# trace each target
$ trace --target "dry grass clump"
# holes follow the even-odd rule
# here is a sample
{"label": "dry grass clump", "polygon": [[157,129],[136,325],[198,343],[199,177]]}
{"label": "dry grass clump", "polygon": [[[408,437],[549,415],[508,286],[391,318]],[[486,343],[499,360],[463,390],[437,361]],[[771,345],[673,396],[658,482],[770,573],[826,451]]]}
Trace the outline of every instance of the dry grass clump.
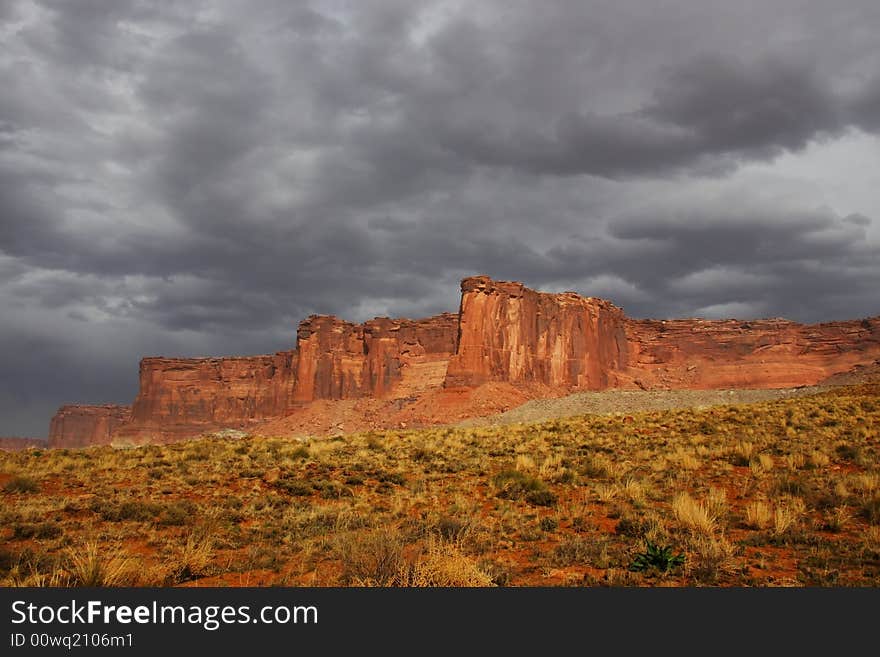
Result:
{"label": "dry grass clump", "polygon": [[747,504],[745,511],[745,522],[748,527],[758,530],[769,528],[773,521],[773,509],[772,505],[762,500],[756,500]]}
{"label": "dry grass clump", "polygon": [[473,560],[462,553],[458,545],[452,542],[434,540],[429,542],[427,552],[410,565],[401,569],[395,581],[397,585],[409,587],[494,587],[492,577],[478,566]]}
{"label": "dry grass clump", "polygon": [[404,556],[404,544],[398,532],[384,528],[371,531],[350,533],[339,536],[336,541],[336,551],[342,563],[341,583],[345,585],[364,586],[390,586],[395,583],[406,563]]}
{"label": "dry grass clump", "polygon": [[399,532],[393,529],[383,528],[369,532],[349,534],[337,541],[336,548],[341,559],[343,568],[340,580],[343,584],[362,587],[389,586],[418,587],[486,587],[494,585],[491,576],[477,565],[474,560],[462,553],[459,542],[430,537],[426,548],[414,556],[408,556],[406,546]]}
{"label": "dry grass clump", "polygon": [[69,582],[70,586],[93,587],[112,587],[125,586],[131,584],[134,578],[136,565],[132,559],[118,550],[108,553],[106,547],[102,546],[96,541],[91,541],[78,548],[71,549],[69,553]]}
{"label": "dry grass clump", "polygon": [[732,451],[733,460],[735,465],[748,466],[756,452],[756,448],[753,442],[741,440],[734,447]]}
{"label": "dry grass clump", "polygon": [[771,455],[764,453],[758,454],[758,462],[764,472],[768,472],[773,469],[775,464],[774,460]]}
{"label": "dry grass clump", "polygon": [[214,556],[214,550],[211,537],[194,532],[187,535],[184,542],[169,560],[167,565],[168,575],[173,582],[182,582],[191,580],[211,573]]}
{"label": "dry grass clump", "polygon": [[785,500],[774,508],[772,528],[773,534],[777,536],[781,536],[796,526],[806,509],[804,501],[796,497]]}
{"label": "dry grass clump", "polygon": [[736,547],[722,536],[711,536],[703,534],[694,537],[689,543],[688,556],[685,562],[687,571],[699,581],[713,583],[723,576],[731,574],[736,569]]}
{"label": "dry grass clump", "polygon": [[678,454],[678,461],[681,466],[682,467],[688,470],[696,470],[700,468],[702,464],[699,458],[690,453],[682,452]]}
{"label": "dry grass clump", "polygon": [[676,518],[680,523],[693,532],[710,535],[718,529],[724,506],[724,496],[723,491],[712,493],[720,489],[710,489],[709,497],[704,501],[695,500],[687,492],[678,494],[674,497],[671,507]]}

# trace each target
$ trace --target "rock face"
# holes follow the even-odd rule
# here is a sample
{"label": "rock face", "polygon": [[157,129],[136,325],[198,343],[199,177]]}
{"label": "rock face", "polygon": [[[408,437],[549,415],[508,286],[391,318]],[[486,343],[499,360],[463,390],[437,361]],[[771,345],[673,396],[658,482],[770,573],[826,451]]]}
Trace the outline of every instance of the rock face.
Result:
{"label": "rock face", "polygon": [[11,451],[23,450],[31,447],[38,448],[47,446],[47,442],[45,439],[24,437],[0,437],[0,450]]}
{"label": "rock face", "polygon": [[555,388],[589,390],[609,388],[710,388],[741,387],[764,388],[810,385],[860,364],[871,363],[880,353],[880,318],[809,325],[802,325],[782,319],[749,321],[688,319],[676,320],[638,320],[626,318],[622,310],[607,301],[573,293],[553,294],[534,292],[518,283],[501,282],[482,276],[463,279],[459,345],[449,364],[446,386],[473,386],[489,381],[544,384]]}
{"label": "rock face", "polygon": [[627,320],[626,330],[629,347],[629,374],[636,386],[652,388],[714,388],[735,387],[776,388],[815,384],[832,375],[850,370],[856,365],[870,363],[880,354],[880,316],[871,319],[803,325],[781,319],[749,321],[723,320]]}
{"label": "rock face", "polygon": [[131,410],[130,406],[110,405],[95,406],[79,405],[67,405],[61,407],[51,420],[48,439],[48,447],[81,447],[92,445],[109,444],[114,431],[129,421]]}
{"label": "rock face", "polygon": [[457,315],[445,314],[419,321],[378,318],[362,324],[349,323],[332,316],[312,316],[302,322],[297,331],[297,350],[262,356],[223,358],[145,358],[141,361],[139,393],[133,405],[130,422],[116,431],[113,437],[121,442],[154,442],[195,435],[221,428],[244,428],[255,422],[284,416],[293,409],[319,399],[351,399],[365,397],[382,397],[390,394],[406,368],[437,357],[445,359],[453,352],[457,325]]}
{"label": "rock face", "polygon": [[743,322],[734,320],[634,320],[609,301],[568,292],[560,294],[535,292],[519,284],[478,276],[463,279],[460,311],[420,320],[376,318],[359,325],[326,315],[312,315],[298,326],[295,349],[262,356],[222,358],[143,358],[140,368],[140,390],[132,408],[113,406],[65,406],[52,418],[50,446],[76,446],[114,442],[165,442],[228,428],[243,428],[325,406],[355,400],[376,400],[370,412],[381,418],[445,390],[444,404],[455,398],[456,391],[503,383],[516,392],[532,396],[578,390],[597,390],[607,388],[659,388],[790,387],[812,384],[854,367],[874,363],[880,356],[880,318],[802,326],[782,319]]}
{"label": "rock face", "polygon": [[291,352],[282,352],[272,356],[221,358],[175,358],[149,357],[141,360],[139,392],[132,407],[130,421],[115,432],[114,438],[123,442],[160,441],[178,436],[193,435],[221,427],[241,427],[254,418],[272,417],[284,411],[290,394],[289,382],[296,362],[296,355]]}
{"label": "rock face", "polygon": [[301,323],[297,335],[298,364],[293,394],[293,403],[305,403],[320,399],[347,399],[367,396],[382,397],[390,393],[395,385],[402,377],[402,370],[406,365],[435,357],[447,358],[454,352],[458,321],[457,315],[448,313],[423,320],[376,318],[363,324],[354,324],[329,316],[313,316]]}
{"label": "rock face", "polygon": [[518,383],[539,382],[555,387],[589,389],[601,389],[618,384],[620,373],[626,369],[628,354],[625,317],[621,309],[602,299],[581,297],[574,293],[552,294],[535,292],[518,283],[494,281],[484,276],[465,278],[461,286],[460,330],[458,350],[450,361],[446,382],[447,386],[474,386],[490,381]]}

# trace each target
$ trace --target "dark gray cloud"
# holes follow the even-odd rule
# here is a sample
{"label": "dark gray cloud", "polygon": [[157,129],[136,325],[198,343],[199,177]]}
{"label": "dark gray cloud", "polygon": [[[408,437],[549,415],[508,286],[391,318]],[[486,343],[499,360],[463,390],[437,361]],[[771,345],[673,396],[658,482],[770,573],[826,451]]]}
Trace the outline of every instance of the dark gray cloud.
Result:
{"label": "dark gray cloud", "polygon": [[65,402],[129,402],[136,390],[136,360],[142,355],[257,353],[292,347],[296,321],[315,311],[361,320],[377,314],[420,316],[456,308],[459,277],[478,273],[612,298],[634,316],[784,315],[807,321],[877,314],[879,204],[871,200],[880,122],[880,6],[874,0],[668,1],[651,8],[636,0],[525,2],[452,3],[444,0],[162,2],[155,0],[17,0],[0,4],[0,308],[0,433],[44,434],[52,407]]}

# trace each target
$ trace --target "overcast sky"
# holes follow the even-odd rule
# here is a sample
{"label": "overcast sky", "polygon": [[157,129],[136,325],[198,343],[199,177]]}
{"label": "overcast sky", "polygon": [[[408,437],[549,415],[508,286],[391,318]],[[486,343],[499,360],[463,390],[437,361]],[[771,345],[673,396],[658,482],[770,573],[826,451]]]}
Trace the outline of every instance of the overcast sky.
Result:
{"label": "overcast sky", "polygon": [[806,0],[338,1],[1,0],[0,22],[0,435],[45,435],[51,415],[60,403],[131,402],[136,392],[138,359],[144,355],[211,355],[268,353],[293,347],[297,322],[311,313],[333,313],[355,321],[382,314],[420,316],[457,309],[460,277],[481,273],[542,289],[608,297],[635,317],[786,317],[804,322],[880,315],[880,3],[875,0]]}

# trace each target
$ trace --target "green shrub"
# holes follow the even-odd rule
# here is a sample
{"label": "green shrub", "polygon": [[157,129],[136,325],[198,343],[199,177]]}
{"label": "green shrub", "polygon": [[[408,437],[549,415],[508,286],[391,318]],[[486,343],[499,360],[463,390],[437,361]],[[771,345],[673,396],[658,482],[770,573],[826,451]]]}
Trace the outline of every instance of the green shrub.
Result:
{"label": "green shrub", "polygon": [[652,569],[656,569],[662,572],[666,572],[683,564],[685,560],[685,556],[683,553],[675,554],[671,546],[659,546],[646,539],[646,551],[637,555],[630,567],[630,570],[637,571],[644,571]]}

